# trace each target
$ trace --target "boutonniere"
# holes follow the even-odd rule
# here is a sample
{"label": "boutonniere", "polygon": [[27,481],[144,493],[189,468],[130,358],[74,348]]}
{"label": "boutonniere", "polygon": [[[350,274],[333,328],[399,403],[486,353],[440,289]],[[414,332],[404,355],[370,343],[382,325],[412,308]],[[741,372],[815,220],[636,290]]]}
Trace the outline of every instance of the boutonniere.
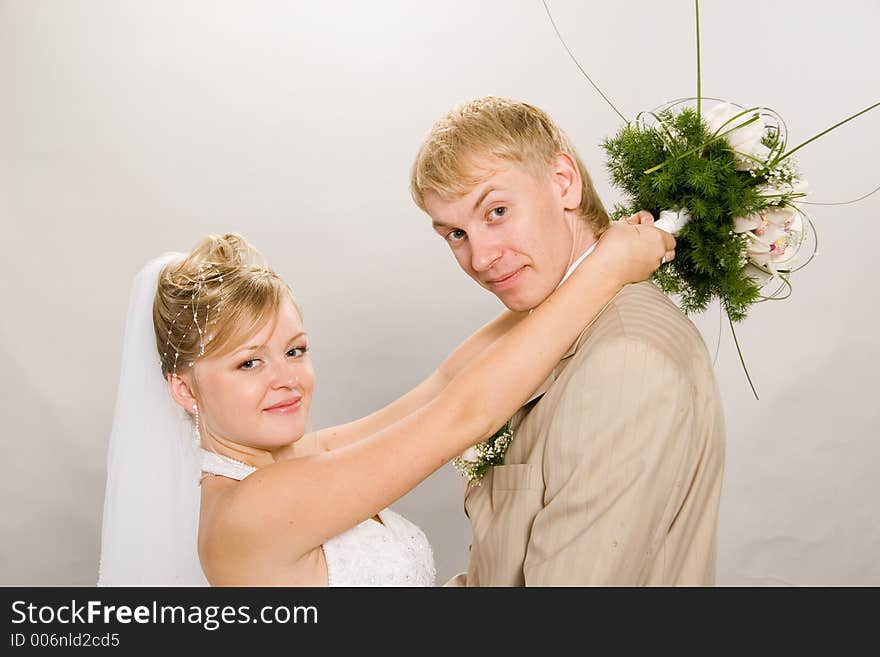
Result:
{"label": "boutonniere", "polygon": [[504,456],[513,438],[513,433],[509,420],[491,437],[469,449],[460,457],[455,458],[453,462],[458,472],[473,484],[479,486],[483,477],[490,467],[503,464]]}

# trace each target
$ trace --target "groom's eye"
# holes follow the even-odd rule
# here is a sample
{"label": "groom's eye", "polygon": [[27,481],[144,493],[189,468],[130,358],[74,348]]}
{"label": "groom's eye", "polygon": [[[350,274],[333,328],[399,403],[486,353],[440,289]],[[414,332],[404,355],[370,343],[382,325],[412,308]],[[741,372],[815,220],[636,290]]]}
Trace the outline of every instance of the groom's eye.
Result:
{"label": "groom's eye", "polygon": [[459,241],[466,236],[466,232],[460,229],[456,229],[449,232],[446,237],[448,241]]}
{"label": "groom's eye", "polygon": [[503,217],[506,213],[507,209],[505,206],[500,206],[495,208],[490,211],[490,217],[495,219]]}
{"label": "groom's eye", "polygon": [[254,369],[254,365],[257,361],[257,359],[251,359],[243,362],[239,365],[239,369],[245,370],[249,370]]}

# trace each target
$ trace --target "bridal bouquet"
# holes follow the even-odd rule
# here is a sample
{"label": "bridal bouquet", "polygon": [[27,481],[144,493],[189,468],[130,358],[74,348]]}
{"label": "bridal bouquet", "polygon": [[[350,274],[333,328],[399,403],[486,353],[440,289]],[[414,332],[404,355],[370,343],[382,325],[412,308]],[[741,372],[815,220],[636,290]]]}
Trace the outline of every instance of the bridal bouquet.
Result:
{"label": "bridal bouquet", "polygon": [[[728,318],[733,338],[752,391],[757,397],[732,325],[743,320],[754,302],[785,299],[792,293],[790,275],[810,262],[816,252],[817,231],[798,203],[806,194],[807,184],[800,172],[794,153],[823,135],[880,106],[877,102],[797,145],[789,148],[785,123],[777,113],[767,107],[746,107],[702,96],[700,86],[700,4],[695,0],[697,48],[697,97],[675,101],[650,112],[642,112],[603,143],[612,182],[625,193],[628,202],[613,209],[615,218],[646,209],[659,218],[656,225],[676,235],[676,258],[654,274],[654,279],[665,293],[679,295],[679,304],[685,313],[705,310],[711,300],[717,299]],[[587,79],[624,120],[623,116],[584,71]],[[714,102],[704,113],[704,101]]]}
{"label": "bridal bouquet", "polygon": [[[639,115],[604,142],[612,182],[627,195],[627,204],[614,208],[615,217],[646,209],[659,218],[657,226],[677,235],[676,259],[655,273],[655,280],[665,292],[679,295],[684,312],[702,311],[716,297],[732,323],[744,320],[751,305],[758,301],[786,298],[791,292],[790,274],[806,264],[815,253],[815,229],[797,202],[805,195],[807,185],[792,154],[818,138],[880,105],[876,103],[797,145],[789,148],[785,123],[773,110],[763,107],[745,107],[701,97],[699,0],[695,0],[697,56],[697,97],[684,99]],[[584,71],[586,78],[625,121],[623,116]],[[808,243],[812,248],[809,258],[801,259],[801,252]],[[712,100],[716,103],[704,113],[703,100]]]}
{"label": "bridal bouquet", "polygon": [[617,216],[647,209],[660,218],[656,225],[677,235],[676,258],[654,275],[664,292],[679,294],[684,312],[703,311],[713,298],[718,298],[732,322],[744,319],[750,305],[762,298],[761,288],[773,280],[781,281],[790,290],[789,275],[794,269],[810,223],[797,204],[807,187],[791,154],[797,149],[787,149],[783,122],[770,110],[757,107],[741,108],[722,101],[703,115],[698,98],[696,110],[682,101],[640,116],[604,142],[613,183],[627,193],[629,204],[614,209]]}
{"label": "bridal bouquet", "polygon": [[[792,154],[813,141],[861,115],[880,106],[877,102],[791,148],[785,124],[775,111],[761,106],[745,107],[701,96],[699,0],[695,0],[697,48],[697,97],[675,101],[650,112],[643,112],[604,142],[612,182],[625,193],[628,202],[613,209],[615,218],[646,209],[659,218],[656,225],[676,235],[676,258],[654,274],[654,279],[665,293],[678,295],[683,312],[703,311],[716,298],[727,316],[746,376],[757,399],[733,328],[734,322],[743,321],[754,302],[785,299],[792,293],[790,275],[810,262],[815,253],[817,236],[812,223],[799,205],[808,187]],[[585,76],[616,112],[626,120],[589,77]],[[715,102],[704,113],[704,101]]]}

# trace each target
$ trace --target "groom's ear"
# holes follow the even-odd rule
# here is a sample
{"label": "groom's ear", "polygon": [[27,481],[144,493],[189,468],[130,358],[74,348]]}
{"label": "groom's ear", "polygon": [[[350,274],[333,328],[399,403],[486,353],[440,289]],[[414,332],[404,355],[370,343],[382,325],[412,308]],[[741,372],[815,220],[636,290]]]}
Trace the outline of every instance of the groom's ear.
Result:
{"label": "groom's ear", "polygon": [[190,414],[193,414],[193,406],[197,404],[197,400],[194,395],[191,385],[183,377],[168,373],[167,378],[170,393],[175,402]]}
{"label": "groom's ear", "polygon": [[551,162],[551,178],[560,195],[564,210],[575,210],[580,207],[582,194],[582,182],[579,169],[573,157],[567,153],[559,152]]}

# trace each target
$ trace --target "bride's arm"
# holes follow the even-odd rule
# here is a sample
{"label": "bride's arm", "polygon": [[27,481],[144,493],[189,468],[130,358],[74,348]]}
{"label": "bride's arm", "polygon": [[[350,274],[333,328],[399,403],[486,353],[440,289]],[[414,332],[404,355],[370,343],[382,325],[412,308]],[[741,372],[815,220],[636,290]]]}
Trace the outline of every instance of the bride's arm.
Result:
{"label": "bride's arm", "polygon": [[[464,367],[487,347],[518,323],[528,313],[505,311],[478,330],[458,346],[431,375],[411,390],[378,411],[351,422],[318,430],[312,435],[307,434],[300,440],[309,450],[326,451],[339,448],[367,437],[391,425],[432,401]],[[297,457],[302,452],[295,443],[291,450],[275,455],[280,458]]]}
{"label": "bride's arm", "polygon": [[[458,346],[431,375],[405,394],[374,413],[350,422],[321,429],[306,435],[291,446],[275,453],[277,459],[295,458],[312,454],[316,452],[333,450],[363,439],[391,425],[432,401],[464,367],[489,346],[521,321],[528,313],[507,310],[478,330]],[[643,211],[622,220],[631,225],[653,224],[654,220],[650,213]]]}
{"label": "bride's arm", "polygon": [[647,278],[673,243],[670,235],[648,226],[622,227],[612,228],[590,257],[590,266],[576,268],[571,277],[528,316],[489,346],[429,403],[368,438],[329,452],[283,461],[261,468],[237,485],[224,503],[224,511],[212,517],[212,529],[230,538],[223,543],[229,557],[244,562],[268,553],[283,559],[306,554],[326,540],[368,518],[408,492],[429,475],[467,447],[487,438],[527,399],[529,394],[543,381],[581,331],[627,282]]}

